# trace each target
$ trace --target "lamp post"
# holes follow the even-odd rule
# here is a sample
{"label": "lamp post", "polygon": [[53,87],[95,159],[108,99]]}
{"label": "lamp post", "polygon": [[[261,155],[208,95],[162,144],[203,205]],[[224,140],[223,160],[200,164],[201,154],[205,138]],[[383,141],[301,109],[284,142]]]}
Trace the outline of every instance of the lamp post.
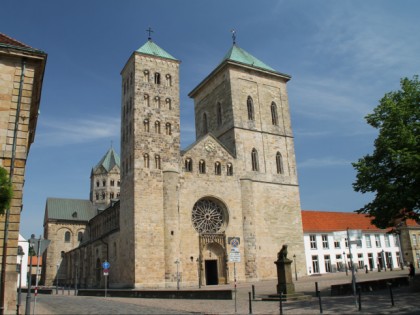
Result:
{"label": "lamp post", "polygon": [[[30,315],[31,313],[31,296],[32,276],[32,256],[30,256],[30,253],[28,253],[28,257],[30,260],[30,266],[28,276],[28,286],[27,291],[26,302],[25,315]],[[30,248],[32,247],[36,240],[34,234],[32,234],[30,239],[28,240],[29,246],[28,248],[28,252],[30,252]]]}
{"label": "lamp post", "polygon": [[21,293],[22,275],[22,261],[23,257],[25,254],[21,246],[18,246],[18,251],[17,256],[21,257],[20,258],[19,273],[19,287],[18,292],[17,311],[17,315],[21,314],[20,313],[21,297]]}
{"label": "lamp post", "polygon": [[296,256],[294,253],[293,257],[294,259],[295,273],[295,280],[297,281],[298,280],[297,276],[296,261]]}
{"label": "lamp post", "polygon": [[343,252],[343,256],[345,265],[345,270],[347,276],[348,274],[347,263],[346,259],[346,255],[344,251]]}
{"label": "lamp post", "polygon": [[59,269],[60,264],[58,263],[57,262],[56,269],[56,294],[58,294],[58,287],[59,279],[58,275]]}

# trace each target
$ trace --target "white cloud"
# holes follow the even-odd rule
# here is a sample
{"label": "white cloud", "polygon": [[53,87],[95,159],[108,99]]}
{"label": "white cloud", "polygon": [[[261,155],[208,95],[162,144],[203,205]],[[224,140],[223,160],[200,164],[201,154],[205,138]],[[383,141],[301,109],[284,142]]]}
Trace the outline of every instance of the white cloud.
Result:
{"label": "white cloud", "polygon": [[352,162],[344,159],[340,159],[333,157],[324,157],[322,158],[317,159],[313,158],[310,158],[301,162],[298,161],[298,167],[299,169],[304,168],[321,168],[335,166],[344,166],[342,165],[349,166]]}
{"label": "white cloud", "polygon": [[101,116],[94,116],[96,117],[82,118],[70,118],[65,120],[48,117],[40,121],[36,136],[37,145],[42,147],[53,146],[62,146],[72,144],[78,144],[91,142],[103,139],[119,138],[120,132],[120,119]]}

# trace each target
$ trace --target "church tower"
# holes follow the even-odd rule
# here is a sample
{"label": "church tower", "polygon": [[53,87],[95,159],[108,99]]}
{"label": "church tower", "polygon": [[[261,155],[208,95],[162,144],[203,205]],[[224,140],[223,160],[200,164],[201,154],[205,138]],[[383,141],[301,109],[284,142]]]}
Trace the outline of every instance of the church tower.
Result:
{"label": "church tower", "polygon": [[197,140],[209,133],[213,134],[236,159],[235,164],[235,173],[238,174],[241,188],[240,197],[242,210],[243,246],[245,269],[245,277],[249,280],[269,278],[273,262],[273,253],[277,252],[283,244],[288,244],[289,252],[296,255],[298,263],[305,264],[299,190],[289,107],[286,86],[291,77],[276,71],[241,48],[235,42],[220,63],[189,95],[195,101],[195,122]]}
{"label": "church tower", "polygon": [[[176,230],[176,199],[166,197],[176,195],[179,167],[180,142],[179,61],[161,48],[149,38],[146,43],[132,54],[122,71],[121,134],[121,206],[120,219],[121,231],[119,255],[126,265],[120,279],[122,287],[164,286],[169,262],[167,253],[173,251],[178,246],[167,246],[166,241],[170,232]],[[173,268],[173,260],[169,268]]]}

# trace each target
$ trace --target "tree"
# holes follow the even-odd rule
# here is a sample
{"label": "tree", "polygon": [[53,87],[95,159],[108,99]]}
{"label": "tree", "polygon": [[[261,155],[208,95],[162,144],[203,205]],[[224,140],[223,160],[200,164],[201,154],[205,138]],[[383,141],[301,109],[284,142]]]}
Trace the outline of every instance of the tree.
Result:
{"label": "tree", "polygon": [[9,177],[7,171],[2,167],[0,167],[0,214],[4,214],[6,210],[10,207],[10,203],[12,198],[13,192],[12,185],[9,179]]}
{"label": "tree", "polygon": [[388,93],[381,99],[379,104],[372,113],[365,117],[367,123],[380,131],[374,143],[374,150],[373,154],[365,156],[352,164],[357,172],[356,181],[352,184],[355,191],[363,193],[370,192],[375,193],[374,199],[356,212],[367,214],[373,218],[372,223],[381,228],[391,227],[402,220],[409,218],[419,220],[420,192],[420,83],[417,75],[411,80],[405,77],[400,81],[401,89],[397,91]]}

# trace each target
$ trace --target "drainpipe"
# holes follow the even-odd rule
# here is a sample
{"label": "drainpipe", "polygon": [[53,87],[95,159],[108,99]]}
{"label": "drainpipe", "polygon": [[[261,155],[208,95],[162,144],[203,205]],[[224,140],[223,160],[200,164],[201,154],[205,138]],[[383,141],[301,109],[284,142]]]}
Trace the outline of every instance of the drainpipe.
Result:
{"label": "drainpipe", "polygon": [[[21,72],[18,96],[14,129],[12,149],[12,153],[10,170],[9,179],[10,183],[13,183],[14,169],[18,131],[20,114],[22,94],[25,73],[26,63],[26,59],[22,57],[21,68]],[[1,286],[0,309],[0,314],[3,315],[4,313],[5,297],[5,281],[7,262],[8,236],[9,225],[10,217],[10,208],[6,210],[6,214],[4,226],[4,231],[3,250],[1,272]]]}

